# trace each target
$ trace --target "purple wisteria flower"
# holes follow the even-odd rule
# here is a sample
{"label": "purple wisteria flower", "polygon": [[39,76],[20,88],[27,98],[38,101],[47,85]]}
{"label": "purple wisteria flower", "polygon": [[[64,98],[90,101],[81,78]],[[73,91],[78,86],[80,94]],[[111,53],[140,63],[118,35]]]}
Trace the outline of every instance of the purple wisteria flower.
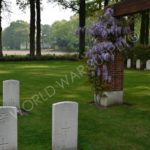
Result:
{"label": "purple wisteria flower", "polygon": [[108,8],[104,13],[101,17],[100,15],[98,22],[95,23],[89,30],[90,34],[95,38],[95,43],[94,41],[93,46],[86,54],[86,56],[88,59],[87,63],[88,65],[91,77],[98,77],[97,80],[100,79],[98,82],[105,82],[110,83],[111,81],[111,75],[107,65],[114,61],[114,53],[116,50],[120,50],[119,51],[129,46],[125,38],[125,34],[126,36],[129,32],[130,34],[130,28],[127,26],[124,27],[120,25],[116,19],[113,15],[114,14],[114,10],[112,8]]}
{"label": "purple wisteria flower", "polygon": [[104,16],[113,16],[114,14],[114,10],[112,8],[108,8],[107,10],[106,8],[106,12],[105,10]]}

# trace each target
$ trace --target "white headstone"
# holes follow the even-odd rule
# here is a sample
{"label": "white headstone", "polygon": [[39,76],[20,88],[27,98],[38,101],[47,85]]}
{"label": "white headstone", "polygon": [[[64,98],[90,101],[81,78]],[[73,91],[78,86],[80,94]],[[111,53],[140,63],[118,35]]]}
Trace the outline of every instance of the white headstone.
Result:
{"label": "white headstone", "polygon": [[0,107],[0,150],[17,150],[17,111],[16,107],[4,106],[5,107]]}
{"label": "white headstone", "polygon": [[127,68],[131,68],[131,59],[128,59],[127,62]]}
{"label": "white headstone", "polygon": [[53,104],[52,117],[52,150],[77,150],[77,144],[78,126],[78,103],[74,102],[59,102],[61,103],[57,103]]}
{"label": "white headstone", "polygon": [[137,59],[136,64],[136,69],[140,69],[141,68],[141,64],[140,59]]}
{"label": "white headstone", "polygon": [[20,107],[20,85],[19,81],[15,80],[6,80],[4,81],[3,82],[3,106],[14,106],[18,108]]}
{"label": "white headstone", "polygon": [[150,70],[150,60],[147,60],[146,65],[146,70]]}

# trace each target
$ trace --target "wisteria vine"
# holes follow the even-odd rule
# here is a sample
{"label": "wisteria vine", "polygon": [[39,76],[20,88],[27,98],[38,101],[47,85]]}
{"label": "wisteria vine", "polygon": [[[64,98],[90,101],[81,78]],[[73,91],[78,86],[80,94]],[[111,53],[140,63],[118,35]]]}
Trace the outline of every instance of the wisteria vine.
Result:
{"label": "wisteria vine", "polygon": [[109,9],[106,9],[103,15],[99,17],[99,19],[89,30],[90,33],[94,39],[94,42],[92,48],[88,51],[86,55],[88,60],[87,62],[88,66],[88,71],[90,78],[90,79],[93,84],[95,89],[94,89],[96,93],[99,92],[106,90],[107,87],[108,89],[108,85],[111,81],[111,76],[109,72],[108,65],[112,62],[114,61],[114,53],[117,51],[121,51],[126,48],[129,48],[129,45],[126,39],[126,36],[130,33],[130,29],[124,18],[120,19],[116,19],[113,15],[114,15],[114,10],[111,8],[107,8]]}

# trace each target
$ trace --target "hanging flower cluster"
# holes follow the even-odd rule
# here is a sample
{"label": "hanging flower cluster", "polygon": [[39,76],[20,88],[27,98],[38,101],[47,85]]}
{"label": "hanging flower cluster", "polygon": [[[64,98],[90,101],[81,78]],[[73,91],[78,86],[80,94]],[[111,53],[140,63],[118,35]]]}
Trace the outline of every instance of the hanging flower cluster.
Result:
{"label": "hanging flower cluster", "polygon": [[87,60],[88,65],[88,69],[90,78],[92,79],[92,83],[93,83],[96,89],[95,88],[96,91],[104,89],[104,83],[110,83],[111,81],[111,76],[109,72],[108,65],[108,64],[114,60],[114,53],[116,50],[120,51],[124,49],[125,48],[129,47],[129,46],[125,38],[125,37],[128,33],[129,35],[130,29],[127,24],[126,26],[125,23],[125,18],[122,22],[122,20],[118,20],[113,16],[114,12],[115,11],[111,8],[108,8],[95,24],[93,25],[91,29],[89,29],[90,34],[93,36],[94,40],[93,46],[87,53],[88,62]]}

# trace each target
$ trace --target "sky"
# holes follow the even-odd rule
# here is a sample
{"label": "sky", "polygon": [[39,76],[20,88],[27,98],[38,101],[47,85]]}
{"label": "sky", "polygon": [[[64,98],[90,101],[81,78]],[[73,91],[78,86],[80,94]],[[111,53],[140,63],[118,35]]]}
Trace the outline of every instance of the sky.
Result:
{"label": "sky", "polygon": [[[56,5],[58,4],[53,4],[47,3],[47,0],[43,0],[43,7],[42,7],[43,9],[41,13],[41,23],[43,24],[47,24],[51,25],[52,24],[56,21],[59,20],[59,21],[65,19],[65,20],[69,20],[71,18],[69,17],[73,15],[73,12],[69,9],[65,9],[65,10],[61,8],[61,6]],[[29,24],[30,18],[30,12],[28,7],[25,11],[26,12],[22,12],[21,9],[20,11],[17,5],[16,4],[16,0],[12,0],[11,2],[10,9],[11,13],[5,12],[2,14],[3,19],[2,20],[2,27],[5,28],[9,26],[12,21],[21,20],[27,21]]]}

